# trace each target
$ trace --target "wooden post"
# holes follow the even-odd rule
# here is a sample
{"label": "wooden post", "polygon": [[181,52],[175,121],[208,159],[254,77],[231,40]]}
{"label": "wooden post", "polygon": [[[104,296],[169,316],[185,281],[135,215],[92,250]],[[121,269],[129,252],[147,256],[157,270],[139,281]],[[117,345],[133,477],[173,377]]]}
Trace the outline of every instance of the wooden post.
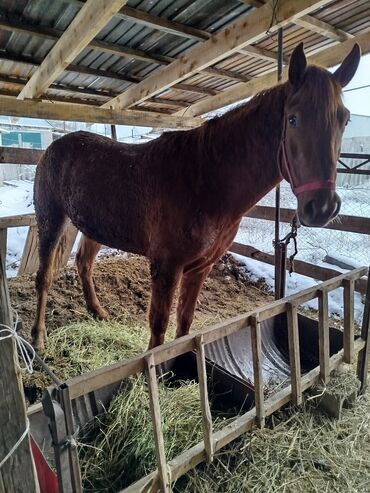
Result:
{"label": "wooden post", "polygon": [[292,400],[295,405],[300,405],[302,402],[301,373],[299,339],[297,306],[293,303],[288,303],[287,306],[288,336],[289,350],[289,354],[291,373]]}
{"label": "wooden post", "polygon": [[369,268],[367,290],[366,294],[362,325],[361,334],[361,338],[365,341],[365,345],[363,349],[359,352],[357,366],[357,375],[361,383],[360,392],[362,394],[364,393],[367,387],[367,377],[369,364],[370,342],[370,270]]}
{"label": "wooden post", "polygon": [[197,362],[198,380],[199,380],[202,416],[203,431],[205,451],[206,453],[207,463],[211,463],[213,461],[214,445],[212,438],[213,433],[212,426],[212,419],[210,409],[208,396],[207,381],[203,335],[196,336],[195,341]]}
{"label": "wooden post", "polygon": [[319,349],[320,371],[320,376],[321,380],[325,383],[328,381],[330,372],[329,367],[329,338],[328,315],[328,292],[324,289],[320,289],[318,297],[319,305]]}
{"label": "wooden post", "polygon": [[151,353],[145,358],[150,406],[154,434],[156,457],[160,485],[161,489],[161,493],[170,493],[171,490],[169,482],[169,475],[166,461],[163,435],[160,410],[158,387],[154,359],[153,354]]}
{"label": "wooden post", "polygon": [[111,135],[112,139],[117,140],[117,134],[116,127],[113,123],[110,127],[111,127]]}
{"label": "wooden post", "polygon": [[[15,342],[13,338],[0,340],[0,393],[1,397],[0,404],[0,461],[2,461],[25,432],[27,425],[26,410]],[[39,489],[28,436],[27,435],[0,469],[0,492],[39,493]],[[0,249],[0,323],[8,326],[12,325],[12,320],[7,282],[4,269],[4,263]],[[5,332],[1,332],[1,336],[6,336]]]}
{"label": "wooden post", "polygon": [[0,257],[2,258],[3,264],[3,268],[5,274],[6,271],[6,267],[5,269],[6,262],[7,242],[7,228],[0,228]]}
{"label": "wooden post", "polygon": [[262,365],[261,331],[260,321],[258,315],[253,315],[251,318],[251,341],[253,360],[253,367],[254,381],[255,395],[256,417],[256,422],[259,427],[263,429],[265,422],[264,395],[263,388]]}
{"label": "wooden post", "polygon": [[344,332],[343,336],[344,358],[344,362],[349,364],[353,364],[354,354],[354,280],[350,279],[346,279],[343,281],[344,293],[343,291],[344,313]]}

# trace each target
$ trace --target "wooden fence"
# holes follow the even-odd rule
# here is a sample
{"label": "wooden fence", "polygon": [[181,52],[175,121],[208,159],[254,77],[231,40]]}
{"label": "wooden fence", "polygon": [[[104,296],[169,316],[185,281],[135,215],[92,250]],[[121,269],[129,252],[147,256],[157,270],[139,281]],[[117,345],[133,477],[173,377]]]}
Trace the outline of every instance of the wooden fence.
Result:
{"label": "wooden fence", "polygon": [[[357,354],[357,375],[361,382],[361,392],[366,388],[369,354],[370,282],[367,286],[366,298],[361,335],[355,338],[354,331],[354,283],[368,273],[367,268],[359,268],[288,297],[216,325],[201,330],[156,348],[132,359],[73,378],[62,385],[62,393],[67,389],[69,406],[72,400],[116,383],[139,372],[146,372],[156,455],[157,470],[128,487],[122,493],[154,492],[159,490],[166,493],[171,492],[171,483],[203,461],[212,461],[214,454],[240,435],[252,429],[255,424],[260,427],[264,426],[265,418],[289,402],[299,405],[302,401],[303,392],[320,381],[327,383],[331,371],[339,366],[342,362],[353,363]],[[251,333],[255,394],[255,407],[239,417],[217,432],[213,431],[206,381],[205,358],[204,346],[241,330],[249,326]],[[200,397],[203,420],[203,441],[185,451],[170,461],[166,459],[158,393],[158,386],[155,367],[190,351],[196,351],[197,367],[200,386]],[[263,392],[261,334],[263,328],[261,322],[283,313],[287,313],[289,352],[291,375],[291,383],[266,399]],[[305,374],[301,374],[297,313],[299,305],[315,298],[319,299],[319,366]],[[344,287],[344,348],[330,357],[329,348],[328,293],[340,287]],[[80,475],[61,467],[58,471],[60,484],[69,480],[75,481]],[[76,450],[69,450],[75,456],[70,462],[78,466],[78,459]],[[82,491],[78,479],[74,491]],[[68,420],[68,411],[65,416],[66,424]],[[58,420],[62,415],[59,408]],[[67,453],[64,446],[63,453]]]}

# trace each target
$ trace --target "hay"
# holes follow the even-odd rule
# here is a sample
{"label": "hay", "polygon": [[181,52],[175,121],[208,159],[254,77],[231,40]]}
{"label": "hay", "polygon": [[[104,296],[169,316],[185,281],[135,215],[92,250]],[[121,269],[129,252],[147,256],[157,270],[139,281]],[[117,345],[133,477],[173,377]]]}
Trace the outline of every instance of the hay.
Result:
{"label": "hay", "polygon": [[311,402],[306,402],[303,408],[291,408],[284,413],[284,421],[272,429],[256,430],[235,442],[216,456],[214,464],[209,466],[201,465],[178,481],[174,488],[175,493],[316,493],[370,493],[370,425],[369,421],[370,395],[369,390],[366,395],[359,398],[355,403],[353,408],[344,410],[340,420],[331,419],[318,413]]}
{"label": "hay", "polygon": [[[132,378],[122,393],[115,397],[106,413],[98,417],[83,430],[83,435],[80,439],[80,459],[84,490],[88,492],[115,492],[127,486],[141,477],[156,469],[153,434],[149,406],[148,394],[144,377]],[[164,438],[167,458],[171,459],[183,451],[202,440],[202,426],[198,384],[191,382],[186,382],[177,387],[165,387],[160,383],[159,389]]]}

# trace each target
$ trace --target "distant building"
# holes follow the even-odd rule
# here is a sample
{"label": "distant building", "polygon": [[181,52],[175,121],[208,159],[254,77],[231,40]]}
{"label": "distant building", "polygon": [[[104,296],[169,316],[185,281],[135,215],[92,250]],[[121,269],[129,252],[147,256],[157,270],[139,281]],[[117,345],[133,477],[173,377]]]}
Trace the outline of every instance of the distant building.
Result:
{"label": "distant building", "polygon": [[[350,121],[345,130],[342,142],[341,151],[347,153],[370,154],[370,116],[354,114],[351,114]],[[370,176],[363,175],[343,174],[339,174],[338,179],[338,183],[341,185],[354,186],[369,181]],[[356,160],[344,159],[345,163],[351,167],[355,166],[362,161]],[[367,164],[360,168],[368,170],[370,169],[370,164]]]}

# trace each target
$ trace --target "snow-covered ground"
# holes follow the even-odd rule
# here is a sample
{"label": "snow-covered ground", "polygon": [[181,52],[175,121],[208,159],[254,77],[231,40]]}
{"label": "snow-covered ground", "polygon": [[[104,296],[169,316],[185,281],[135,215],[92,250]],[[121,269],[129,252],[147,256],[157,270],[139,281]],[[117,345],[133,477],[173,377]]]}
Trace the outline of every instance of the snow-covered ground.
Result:
{"label": "snow-covered ground", "polygon": [[[298,258],[327,267],[334,267],[324,261],[325,254],[330,254],[345,261],[354,267],[370,264],[370,236],[320,229],[300,228],[298,235],[298,245],[299,251]],[[33,191],[33,182],[20,180],[8,182],[0,190],[0,216],[6,216],[33,213],[34,209],[32,201]],[[272,222],[248,218],[244,220],[235,241],[252,245],[261,250],[269,252],[273,251],[272,241],[274,234],[274,226]],[[370,217],[370,185],[361,187],[338,190],[343,202],[342,213]],[[26,238],[28,227],[8,228],[7,257],[7,274],[10,278],[16,274]],[[265,279],[266,283],[273,289],[274,281],[274,267],[249,258],[237,256],[245,266],[252,278],[257,279]],[[287,276],[287,294],[291,294],[315,284],[314,280],[295,273],[291,276]],[[332,315],[343,316],[343,292],[339,289],[329,295],[329,308]],[[287,185],[282,185],[282,207],[295,207],[295,199]],[[360,295],[356,294],[355,307],[356,320],[360,320],[363,306]],[[272,192],[259,203],[262,205],[274,205],[274,195]],[[289,230],[289,225],[282,225],[281,232],[282,237]],[[318,308],[314,301],[306,304],[313,308]],[[343,271],[340,267],[335,266],[336,270]]]}

